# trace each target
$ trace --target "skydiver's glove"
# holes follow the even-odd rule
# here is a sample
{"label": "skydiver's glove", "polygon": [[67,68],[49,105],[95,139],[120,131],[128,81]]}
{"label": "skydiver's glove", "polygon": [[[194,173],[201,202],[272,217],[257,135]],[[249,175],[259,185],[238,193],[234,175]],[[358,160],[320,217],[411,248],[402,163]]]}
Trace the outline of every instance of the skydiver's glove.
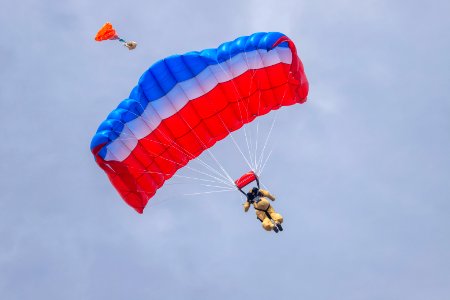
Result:
{"label": "skydiver's glove", "polygon": [[244,204],[243,202],[244,210],[246,212],[249,210],[250,204],[247,200]]}

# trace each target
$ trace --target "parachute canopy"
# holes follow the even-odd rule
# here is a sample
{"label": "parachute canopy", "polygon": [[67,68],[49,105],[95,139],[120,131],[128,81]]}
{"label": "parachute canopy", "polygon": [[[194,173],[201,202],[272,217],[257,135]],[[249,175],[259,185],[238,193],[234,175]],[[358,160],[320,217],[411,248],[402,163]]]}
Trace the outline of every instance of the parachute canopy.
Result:
{"label": "parachute canopy", "polygon": [[281,107],[305,102],[308,92],[308,82],[294,44],[286,35],[276,32],[269,32],[240,37],[233,41],[224,43],[217,48],[171,56],[156,62],[143,74],[127,99],[123,100],[100,125],[91,143],[91,150],[97,163],[105,172],[123,199],[138,212],[142,213],[148,201],[165,182],[190,161],[234,131],[258,117]]}
{"label": "parachute canopy", "polygon": [[107,22],[102,27],[97,33],[95,37],[95,40],[98,41],[111,40],[118,39],[118,34],[117,36],[116,32],[111,23]]}

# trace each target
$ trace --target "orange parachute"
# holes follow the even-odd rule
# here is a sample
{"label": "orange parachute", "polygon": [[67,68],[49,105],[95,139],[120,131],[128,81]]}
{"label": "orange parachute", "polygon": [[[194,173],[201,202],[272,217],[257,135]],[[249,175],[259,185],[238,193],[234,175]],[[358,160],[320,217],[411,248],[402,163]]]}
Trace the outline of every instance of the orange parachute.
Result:
{"label": "orange parachute", "polygon": [[116,32],[111,23],[107,22],[102,27],[97,33],[95,37],[95,40],[101,42],[99,41],[112,40],[117,40],[130,50],[132,50],[136,48],[137,44],[135,41],[126,41],[126,40],[119,37]]}
{"label": "orange parachute", "polygon": [[111,23],[108,22],[103,25],[103,26],[97,33],[95,37],[95,40],[98,41],[111,40],[118,39],[116,32]]}

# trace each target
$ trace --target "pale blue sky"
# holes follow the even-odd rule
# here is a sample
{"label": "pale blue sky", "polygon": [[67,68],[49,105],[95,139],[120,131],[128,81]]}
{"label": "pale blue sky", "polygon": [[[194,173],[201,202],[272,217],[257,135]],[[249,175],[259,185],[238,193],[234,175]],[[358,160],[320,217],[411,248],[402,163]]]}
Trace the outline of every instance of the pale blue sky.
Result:
{"label": "pale blue sky", "polygon": [[[0,4],[0,100],[2,136],[0,174],[0,299],[28,299],[288,299],[409,299],[447,300],[450,296],[450,54],[449,1],[215,1],[23,1]],[[195,191],[196,187],[180,184],[168,185],[158,193],[142,216],[124,204],[95,162],[88,147],[99,123],[129,92],[145,69],[157,60],[171,54],[204,49],[258,31],[281,31],[295,41],[310,82],[309,102],[279,111],[269,148],[274,150],[261,179],[277,197],[275,207],[285,218],[285,231],[277,235],[262,230],[252,211],[244,215],[238,192],[199,196],[183,196],[184,188]],[[95,43],[92,38],[104,21],[111,21],[123,36],[138,41],[139,47],[132,53],[115,43]],[[241,156],[227,141],[212,149],[235,177],[246,171]],[[267,130],[274,115],[262,119],[261,128]]]}

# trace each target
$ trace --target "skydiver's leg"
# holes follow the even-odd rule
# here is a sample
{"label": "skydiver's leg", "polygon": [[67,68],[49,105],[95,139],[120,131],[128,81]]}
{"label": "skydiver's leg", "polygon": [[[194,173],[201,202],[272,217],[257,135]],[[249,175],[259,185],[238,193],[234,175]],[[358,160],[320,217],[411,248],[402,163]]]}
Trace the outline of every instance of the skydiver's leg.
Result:
{"label": "skydiver's leg", "polygon": [[283,223],[283,218],[280,214],[273,212],[275,213],[271,213],[270,215],[275,222],[280,224]]}
{"label": "skydiver's leg", "polygon": [[279,224],[283,223],[283,218],[280,214],[276,213],[272,206],[268,209],[268,213],[269,213],[271,218],[273,219],[275,223],[279,223]]}
{"label": "skydiver's leg", "polygon": [[268,218],[266,217],[262,222],[262,227],[267,231],[271,231],[275,226],[272,221]]}
{"label": "skydiver's leg", "polygon": [[283,226],[282,228],[281,224],[283,221],[283,217],[279,214],[274,211],[273,207],[271,207],[268,209],[268,213],[269,213],[271,218],[276,226],[277,229],[281,231],[283,231]]}
{"label": "skydiver's leg", "polygon": [[266,212],[256,210],[257,219],[262,222],[262,226],[265,230],[270,231],[273,229],[274,231],[278,232],[278,228],[276,227],[272,221],[266,214]]}

